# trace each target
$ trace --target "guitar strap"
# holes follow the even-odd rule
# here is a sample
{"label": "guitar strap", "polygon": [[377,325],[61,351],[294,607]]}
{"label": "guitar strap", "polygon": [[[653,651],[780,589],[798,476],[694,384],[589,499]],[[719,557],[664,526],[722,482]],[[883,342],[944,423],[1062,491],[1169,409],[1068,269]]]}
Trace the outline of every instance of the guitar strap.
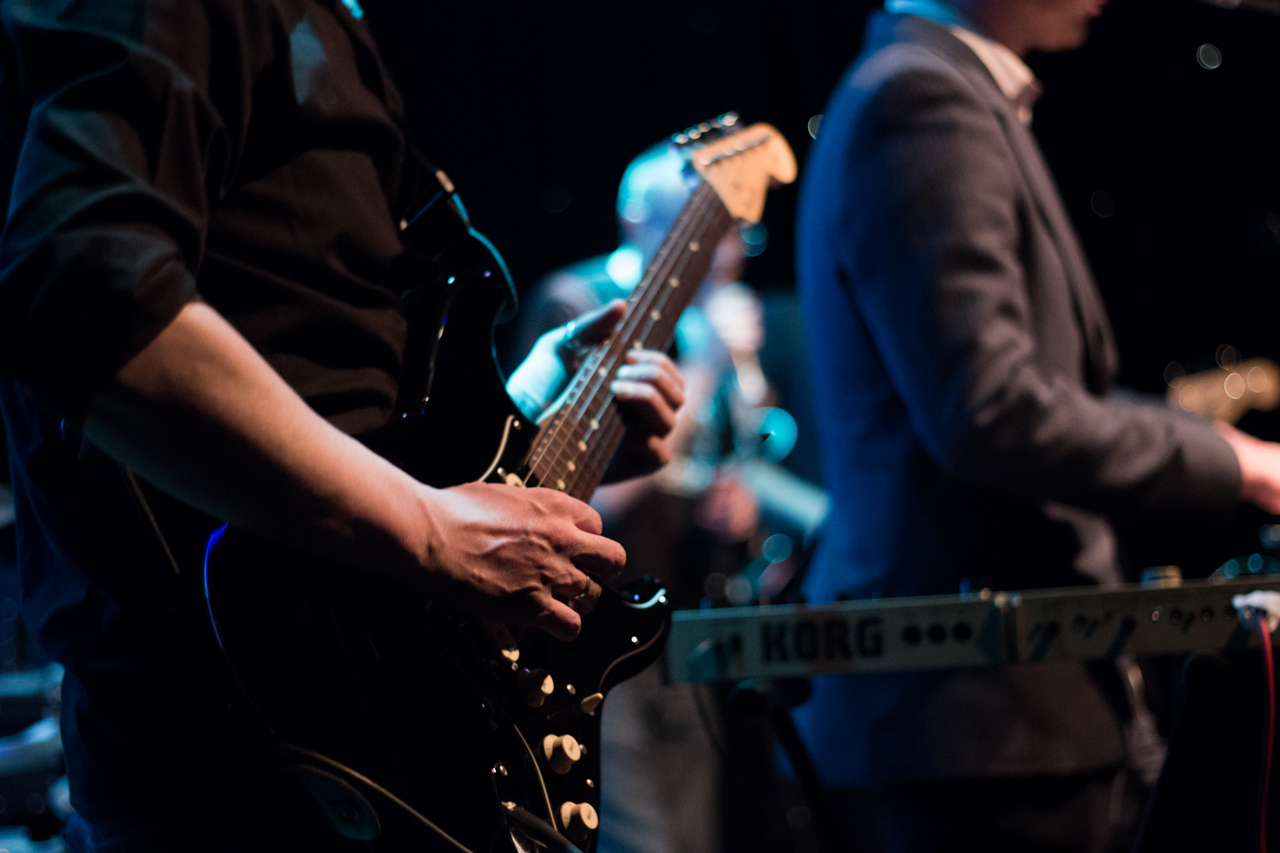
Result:
{"label": "guitar strap", "polygon": [[401,309],[409,325],[404,354],[400,393],[395,410],[403,414],[414,408],[428,395],[433,381],[437,339],[447,320],[452,300],[460,289],[478,284],[504,287],[502,308],[496,321],[503,322],[514,316],[518,303],[515,287],[505,261],[494,245],[471,225],[470,217],[450,178],[414,149],[410,149],[416,171],[416,188],[406,216],[398,223],[404,252],[394,263],[388,275],[388,283],[401,299]]}
{"label": "guitar strap", "polygon": [[465,238],[471,227],[469,215],[452,182],[444,172],[434,166],[415,148],[411,148],[411,156],[415,161],[418,185],[408,208],[410,212],[400,221],[401,239],[406,250],[436,263],[447,251]]}

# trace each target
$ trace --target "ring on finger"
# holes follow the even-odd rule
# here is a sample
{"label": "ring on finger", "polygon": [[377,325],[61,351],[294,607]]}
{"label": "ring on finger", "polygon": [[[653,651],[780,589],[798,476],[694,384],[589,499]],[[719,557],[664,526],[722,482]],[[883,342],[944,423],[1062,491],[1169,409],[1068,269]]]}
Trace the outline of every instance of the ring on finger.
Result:
{"label": "ring on finger", "polygon": [[582,590],[574,598],[574,600],[581,600],[588,596],[590,592],[592,584],[592,581],[588,578]]}

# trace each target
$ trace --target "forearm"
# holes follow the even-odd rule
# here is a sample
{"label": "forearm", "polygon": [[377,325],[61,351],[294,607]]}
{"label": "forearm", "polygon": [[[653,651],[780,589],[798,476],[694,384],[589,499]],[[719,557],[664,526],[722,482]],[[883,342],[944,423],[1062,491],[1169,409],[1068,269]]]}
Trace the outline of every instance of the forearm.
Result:
{"label": "forearm", "polygon": [[192,302],[146,347],[124,367],[92,403],[85,427],[89,439],[142,477],[189,504],[235,525],[302,548],[408,580],[412,575],[413,555],[425,554],[424,498],[429,490],[318,416],[212,307]]}
{"label": "forearm", "polygon": [[1098,398],[1066,382],[1051,380],[1029,365],[1003,391],[999,398],[968,406],[968,431],[949,460],[949,469],[967,479],[1108,514],[1165,513],[1223,514],[1236,504],[1240,489],[1239,468],[1230,448],[1207,423],[1158,407]]}

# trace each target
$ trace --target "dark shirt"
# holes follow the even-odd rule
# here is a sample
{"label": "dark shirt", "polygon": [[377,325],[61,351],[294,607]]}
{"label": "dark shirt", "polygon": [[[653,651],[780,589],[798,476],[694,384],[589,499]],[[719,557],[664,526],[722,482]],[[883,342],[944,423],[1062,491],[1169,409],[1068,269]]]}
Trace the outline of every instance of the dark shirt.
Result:
{"label": "dark shirt", "polygon": [[342,430],[356,433],[383,423],[394,404],[406,327],[396,297],[383,282],[390,263],[402,251],[397,227],[411,188],[400,102],[366,30],[338,0],[116,0],[99,3],[12,1],[1,5],[2,164],[12,177],[6,227],[0,245],[0,376],[0,402],[10,437],[26,618],[39,643],[69,669],[64,689],[63,730],[75,808],[92,821],[149,813],[157,800],[189,798],[232,780],[253,745],[228,705],[230,690],[199,594],[201,540],[213,523],[130,478],[121,467],[82,440],[78,425],[96,392],[191,300],[204,299],[224,315],[311,406]]}

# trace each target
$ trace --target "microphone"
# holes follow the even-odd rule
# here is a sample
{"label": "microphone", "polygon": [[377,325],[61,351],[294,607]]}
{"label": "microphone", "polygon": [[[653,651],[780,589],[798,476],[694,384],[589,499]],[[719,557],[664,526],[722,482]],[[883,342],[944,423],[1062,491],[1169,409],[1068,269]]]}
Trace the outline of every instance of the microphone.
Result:
{"label": "microphone", "polygon": [[1228,9],[1236,9],[1241,8],[1271,13],[1280,16],[1280,0],[1201,0],[1201,2],[1221,8]]}

